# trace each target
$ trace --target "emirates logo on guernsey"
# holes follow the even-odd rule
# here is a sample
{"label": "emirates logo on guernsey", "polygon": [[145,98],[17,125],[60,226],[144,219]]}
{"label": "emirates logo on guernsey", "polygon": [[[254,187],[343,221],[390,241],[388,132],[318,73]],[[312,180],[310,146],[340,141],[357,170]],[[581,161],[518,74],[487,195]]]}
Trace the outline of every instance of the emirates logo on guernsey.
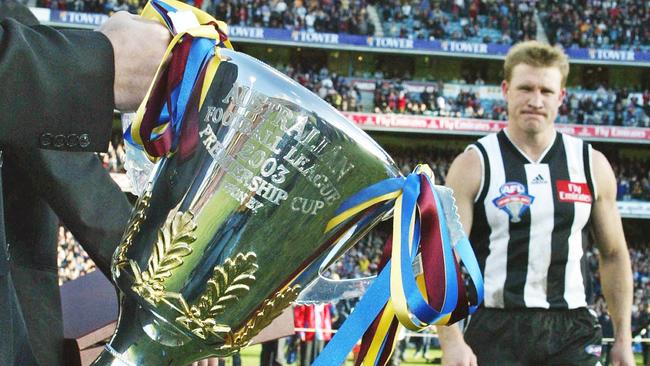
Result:
{"label": "emirates logo on guernsey", "polygon": [[558,180],[556,183],[557,193],[558,191],[558,198],[560,202],[584,203],[591,204],[593,200],[592,195],[587,183],[573,182],[566,180]]}

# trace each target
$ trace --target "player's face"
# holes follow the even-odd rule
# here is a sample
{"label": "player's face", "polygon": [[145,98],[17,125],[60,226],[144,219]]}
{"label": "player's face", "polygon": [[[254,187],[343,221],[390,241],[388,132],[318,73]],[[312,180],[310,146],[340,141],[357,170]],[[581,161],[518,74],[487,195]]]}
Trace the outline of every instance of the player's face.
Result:
{"label": "player's face", "polygon": [[504,81],[502,85],[502,92],[508,106],[509,128],[517,129],[527,134],[535,134],[552,129],[558,110],[566,93],[565,89],[561,87],[562,74],[557,67],[536,67],[525,64],[519,64],[514,67],[510,82]]}

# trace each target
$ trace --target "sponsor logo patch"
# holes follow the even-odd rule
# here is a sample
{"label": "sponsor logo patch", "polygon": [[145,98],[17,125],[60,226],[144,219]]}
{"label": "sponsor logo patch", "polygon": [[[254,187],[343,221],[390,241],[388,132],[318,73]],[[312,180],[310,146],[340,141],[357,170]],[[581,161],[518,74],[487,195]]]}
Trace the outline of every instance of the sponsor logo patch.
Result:
{"label": "sponsor logo patch", "polygon": [[588,183],[583,183],[573,182],[566,180],[559,180],[556,182],[556,186],[558,194],[558,198],[560,202],[586,203],[590,204],[593,201],[591,192],[587,184]]}
{"label": "sponsor logo patch", "polygon": [[534,197],[528,194],[525,186],[519,182],[513,182],[507,182],[498,189],[501,195],[493,200],[494,205],[508,214],[512,223],[517,223],[521,221],[521,216],[530,206],[534,202]]}

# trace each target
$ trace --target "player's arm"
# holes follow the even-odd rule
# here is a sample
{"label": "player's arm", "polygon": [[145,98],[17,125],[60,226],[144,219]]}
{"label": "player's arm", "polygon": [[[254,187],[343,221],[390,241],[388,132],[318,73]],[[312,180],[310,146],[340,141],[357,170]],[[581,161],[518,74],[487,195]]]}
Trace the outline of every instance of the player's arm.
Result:
{"label": "player's arm", "polygon": [[616,180],[610,164],[602,153],[594,151],[592,156],[594,177],[597,194],[592,210],[593,227],[597,246],[599,250],[601,281],[603,292],[612,321],[615,335],[615,342],[610,354],[614,365],[635,365],[631,349],[631,311],[633,290],[631,266],[621,221],[616,204]]}
{"label": "player's arm", "polygon": [[[446,178],[446,185],[453,189],[460,220],[467,235],[471,231],[474,200],[478,193],[481,183],[482,171],[483,170],[478,151],[471,149],[462,153],[455,159],[451,165]],[[442,362],[443,366],[477,366],[476,357],[471,349],[464,341],[462,332],[458,325],[454,324],[449,326],[437,326],[441,347],[443,351]]]}

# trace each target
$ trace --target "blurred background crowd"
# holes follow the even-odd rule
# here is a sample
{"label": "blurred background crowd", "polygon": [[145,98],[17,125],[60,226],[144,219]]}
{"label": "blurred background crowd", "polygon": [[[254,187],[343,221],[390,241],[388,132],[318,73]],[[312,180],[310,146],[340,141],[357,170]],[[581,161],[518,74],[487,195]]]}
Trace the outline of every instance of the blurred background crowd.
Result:
{"label": "blurred background crowd", "polygon": [[[480,90],[485,90],[485,83],[480,77],[476,77],[471,85],[464,79],[455,80],[451,83],[435,82],[420,82],[416,83],[401,79],[383,79],[381,74],[372,79],[347,78],[330,72],[325,66],[315,71],[307,65],[276,65],[276,68],[283,72],[327,101],[341,111],[407,114],[431,116],[500,120],[507,120],[507,107],[499,95],[482,96]],[[556,122],[567,124],[600,125],[636,127],[650,127],[650,90],[630,90],[626,88],[610,88],[600,85],[597,89],[569,88],[563,103],[559,110]]]}
{"label": "blurred background crowd", "polygon": [[[333,33],[342,33],[430,40],[453,40],[473,42],[509,44],[523,40],[545,38],[566,48],[573,47],[648,50],[650,41],[650,15],[644,0],[596,1],[572,0],[560,2],[544,0],[423,0],[388,0],[384,1],[360,0],[189,0],[191,4],[232,25],[275,28]],[[55,9],[108,14],[122,10],[138,13],[145,4],[145,0],[37,0],[37,6]]]}

